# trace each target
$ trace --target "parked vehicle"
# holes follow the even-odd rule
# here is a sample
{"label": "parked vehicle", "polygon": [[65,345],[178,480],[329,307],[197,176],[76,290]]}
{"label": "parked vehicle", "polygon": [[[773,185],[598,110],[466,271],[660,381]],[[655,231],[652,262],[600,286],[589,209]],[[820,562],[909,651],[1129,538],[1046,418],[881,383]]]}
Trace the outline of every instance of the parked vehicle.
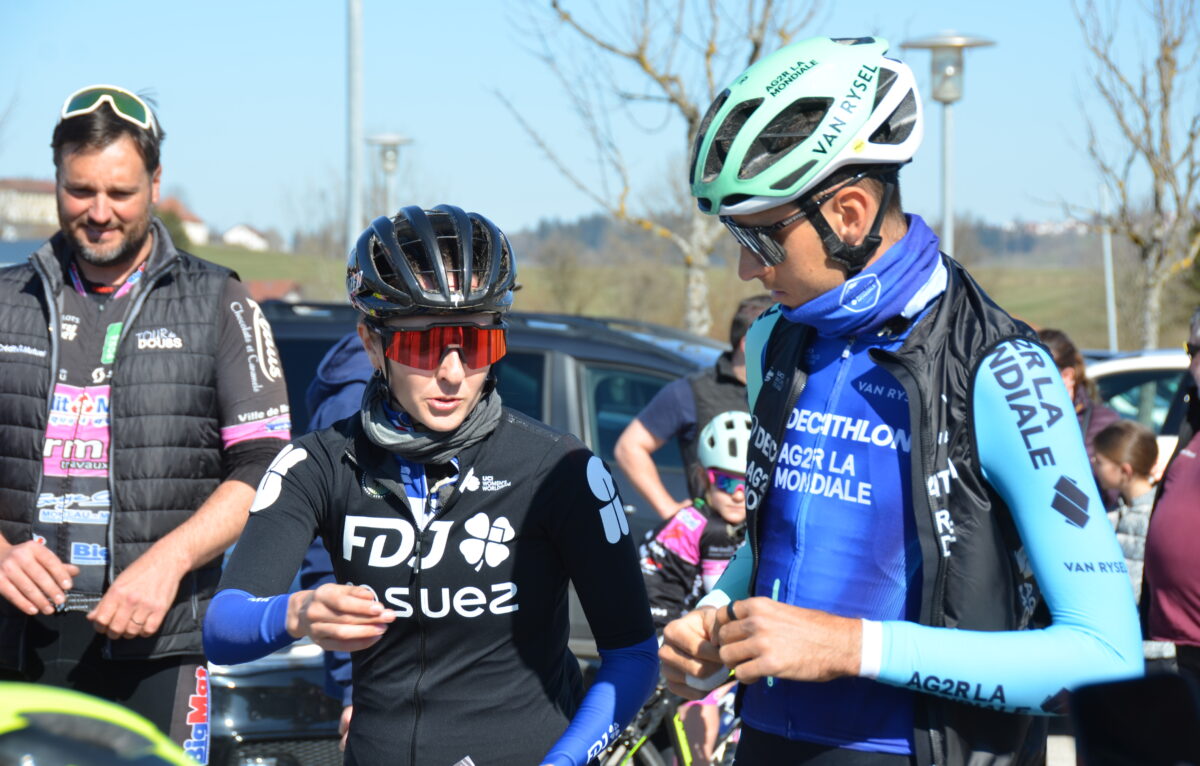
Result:
{"label": "parked vehicle", "polygon": [[[639,540],[659,519],[620,471],[613,458],[612,449],[622,430],[665,383],[712,363],[725,347],[720,343],[671,328],[625,320],[510,312],[507,356],[497,364],[498,389],[504,404],[577,436],[611,466],[629,516],[631,533]],[[225,766],[272,764],[279,766],[318,766],[341,763],[336,731],[341,704],[323,692],[324,675],[321,650],[306,639],[258,661],[235,666],[210,665],[212,747],[210,763]],[[353,329],[358,315],[349,305],[265,303],[262,307],[272,326],[287,378],[295,434],[305,433],[310,414],[303,399],[320,359],[335,342]],[[653,455],[666,485],[678,498],[686,497],[686,483],[680,453],[673,441]],[[598,656],[585,617],[572,595],[570,648],[588,669]]]}
{"label": "parked vehicle", "polygon": [[1101,401],[1123,417],[1136,420],[1150,428],[1158,435],[1159,463],[1156,469],[1160,472],[1173,452],[1184,413],[1183,396],[1187,386],[1182,385],[1189,365],[1189,357],[1180,349],[1155,351],[1117,355],[1087,364],[1087,376],[1096,383]]}

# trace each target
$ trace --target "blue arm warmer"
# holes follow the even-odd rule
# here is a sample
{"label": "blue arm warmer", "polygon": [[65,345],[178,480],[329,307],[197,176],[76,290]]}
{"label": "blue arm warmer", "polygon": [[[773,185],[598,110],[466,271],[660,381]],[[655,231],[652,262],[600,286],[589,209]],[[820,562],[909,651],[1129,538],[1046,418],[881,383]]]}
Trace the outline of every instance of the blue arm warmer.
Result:
{"label": "blue arm warmer", "polygon": [[265,656],[295,641],[285,628],[289,593],[270,597],[255,597],[245,591],[234,589],[223,589],[217,593],[210,605],[204,622],[203,635],[204,651],[210,661],[220,664],[234,664],[246,662]]}
{"label": "blue arm warmer", "polygon": [[617,649],[600,649],[601,664],[594,683],[588,691],[568,728],[543,759],[543,766],[584,766],[611,742],[634,716],[651,693],[658,677],[657,638],[651,637],[640,643]]}

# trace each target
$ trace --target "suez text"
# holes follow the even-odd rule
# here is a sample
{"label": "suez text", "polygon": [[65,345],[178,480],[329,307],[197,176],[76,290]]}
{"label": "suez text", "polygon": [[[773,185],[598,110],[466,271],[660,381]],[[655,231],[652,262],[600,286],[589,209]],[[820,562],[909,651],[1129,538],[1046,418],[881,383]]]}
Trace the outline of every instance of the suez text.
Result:
{"label": "suez text", "polygon": [[[346,517],[343,533],[342,557],[349,562],[357,548],[369,551],[366,565],[373,568],[390,568],[402,565],[425,570],[435,567],[444,557],[453,521],[434,520],[427,526],[432,538],[428,551],[419,557],[414,555],[418,537],[414,526],[405,519],[352,516]],[[412,617],[417,607],[426,618],[447,617],[451,611],[464,618],[475,618],[487,612],[498,615],[516,612],[520,606],[516,603],[517,585],[511,582],[502,582],[483,587],[467,586],[453,590],[449,587],[415,588],[404,586],[387,587],[380,593],[362,583],[376,594],[376,598],[394,609],[399,618]],[[374,530],[376,534],[367,536],[367,530]]]}

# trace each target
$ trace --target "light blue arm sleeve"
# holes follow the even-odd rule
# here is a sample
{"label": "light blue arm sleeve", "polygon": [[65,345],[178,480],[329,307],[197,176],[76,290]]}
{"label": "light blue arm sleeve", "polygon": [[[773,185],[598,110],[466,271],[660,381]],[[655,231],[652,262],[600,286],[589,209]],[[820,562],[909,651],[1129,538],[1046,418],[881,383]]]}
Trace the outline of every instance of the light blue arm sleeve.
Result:
{"label": "light blue arm sleeve", "polygon": [[979,705],[1015,712],[1050,713],[1062,712],[1063,692],[1084,684],[1141,675],[1143,666],[1140,629],[1123,556],[1099,499],[1073,407],[1051,358],[1040,346],[1019,339],[1001,345],[982,362],[975,378],[973,408],[978,453],[984,476],[1010,508],[1030,565],[1053,618],[1046,629],[1005,632],[985,632],[928,627],[906,622],[882,622],[883,652],[878,681]]}
{"label": "light blue arm sleeve", "polygon": [[[698,606],[707,605],[706,600],[715,592],[723,593],[729,601],[733,601],[748,598],[751,590],[751,578],[753,571],[753,556],[749,542],[744,542],[737,550],[724,571],[708,595],[699,602]],[[727,603],[726,599],[722,598],[720,600]]]}

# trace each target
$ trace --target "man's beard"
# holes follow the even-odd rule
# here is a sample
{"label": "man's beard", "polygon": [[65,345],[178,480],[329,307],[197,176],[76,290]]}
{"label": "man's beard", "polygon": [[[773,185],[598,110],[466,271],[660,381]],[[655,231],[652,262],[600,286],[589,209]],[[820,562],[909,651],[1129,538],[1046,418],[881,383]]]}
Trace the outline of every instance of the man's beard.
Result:
{"label": "man's beard", "polygon": [[148,211],[146,216],[131,224],[126,230],[122,243],[112,252],[101,252],[92,248],[81,234],[73,227],[69,230],[78,256],[85,262],[95,266],[108,267],[116,267],[128,265],[137,258],[150,234],[150,216]]}

